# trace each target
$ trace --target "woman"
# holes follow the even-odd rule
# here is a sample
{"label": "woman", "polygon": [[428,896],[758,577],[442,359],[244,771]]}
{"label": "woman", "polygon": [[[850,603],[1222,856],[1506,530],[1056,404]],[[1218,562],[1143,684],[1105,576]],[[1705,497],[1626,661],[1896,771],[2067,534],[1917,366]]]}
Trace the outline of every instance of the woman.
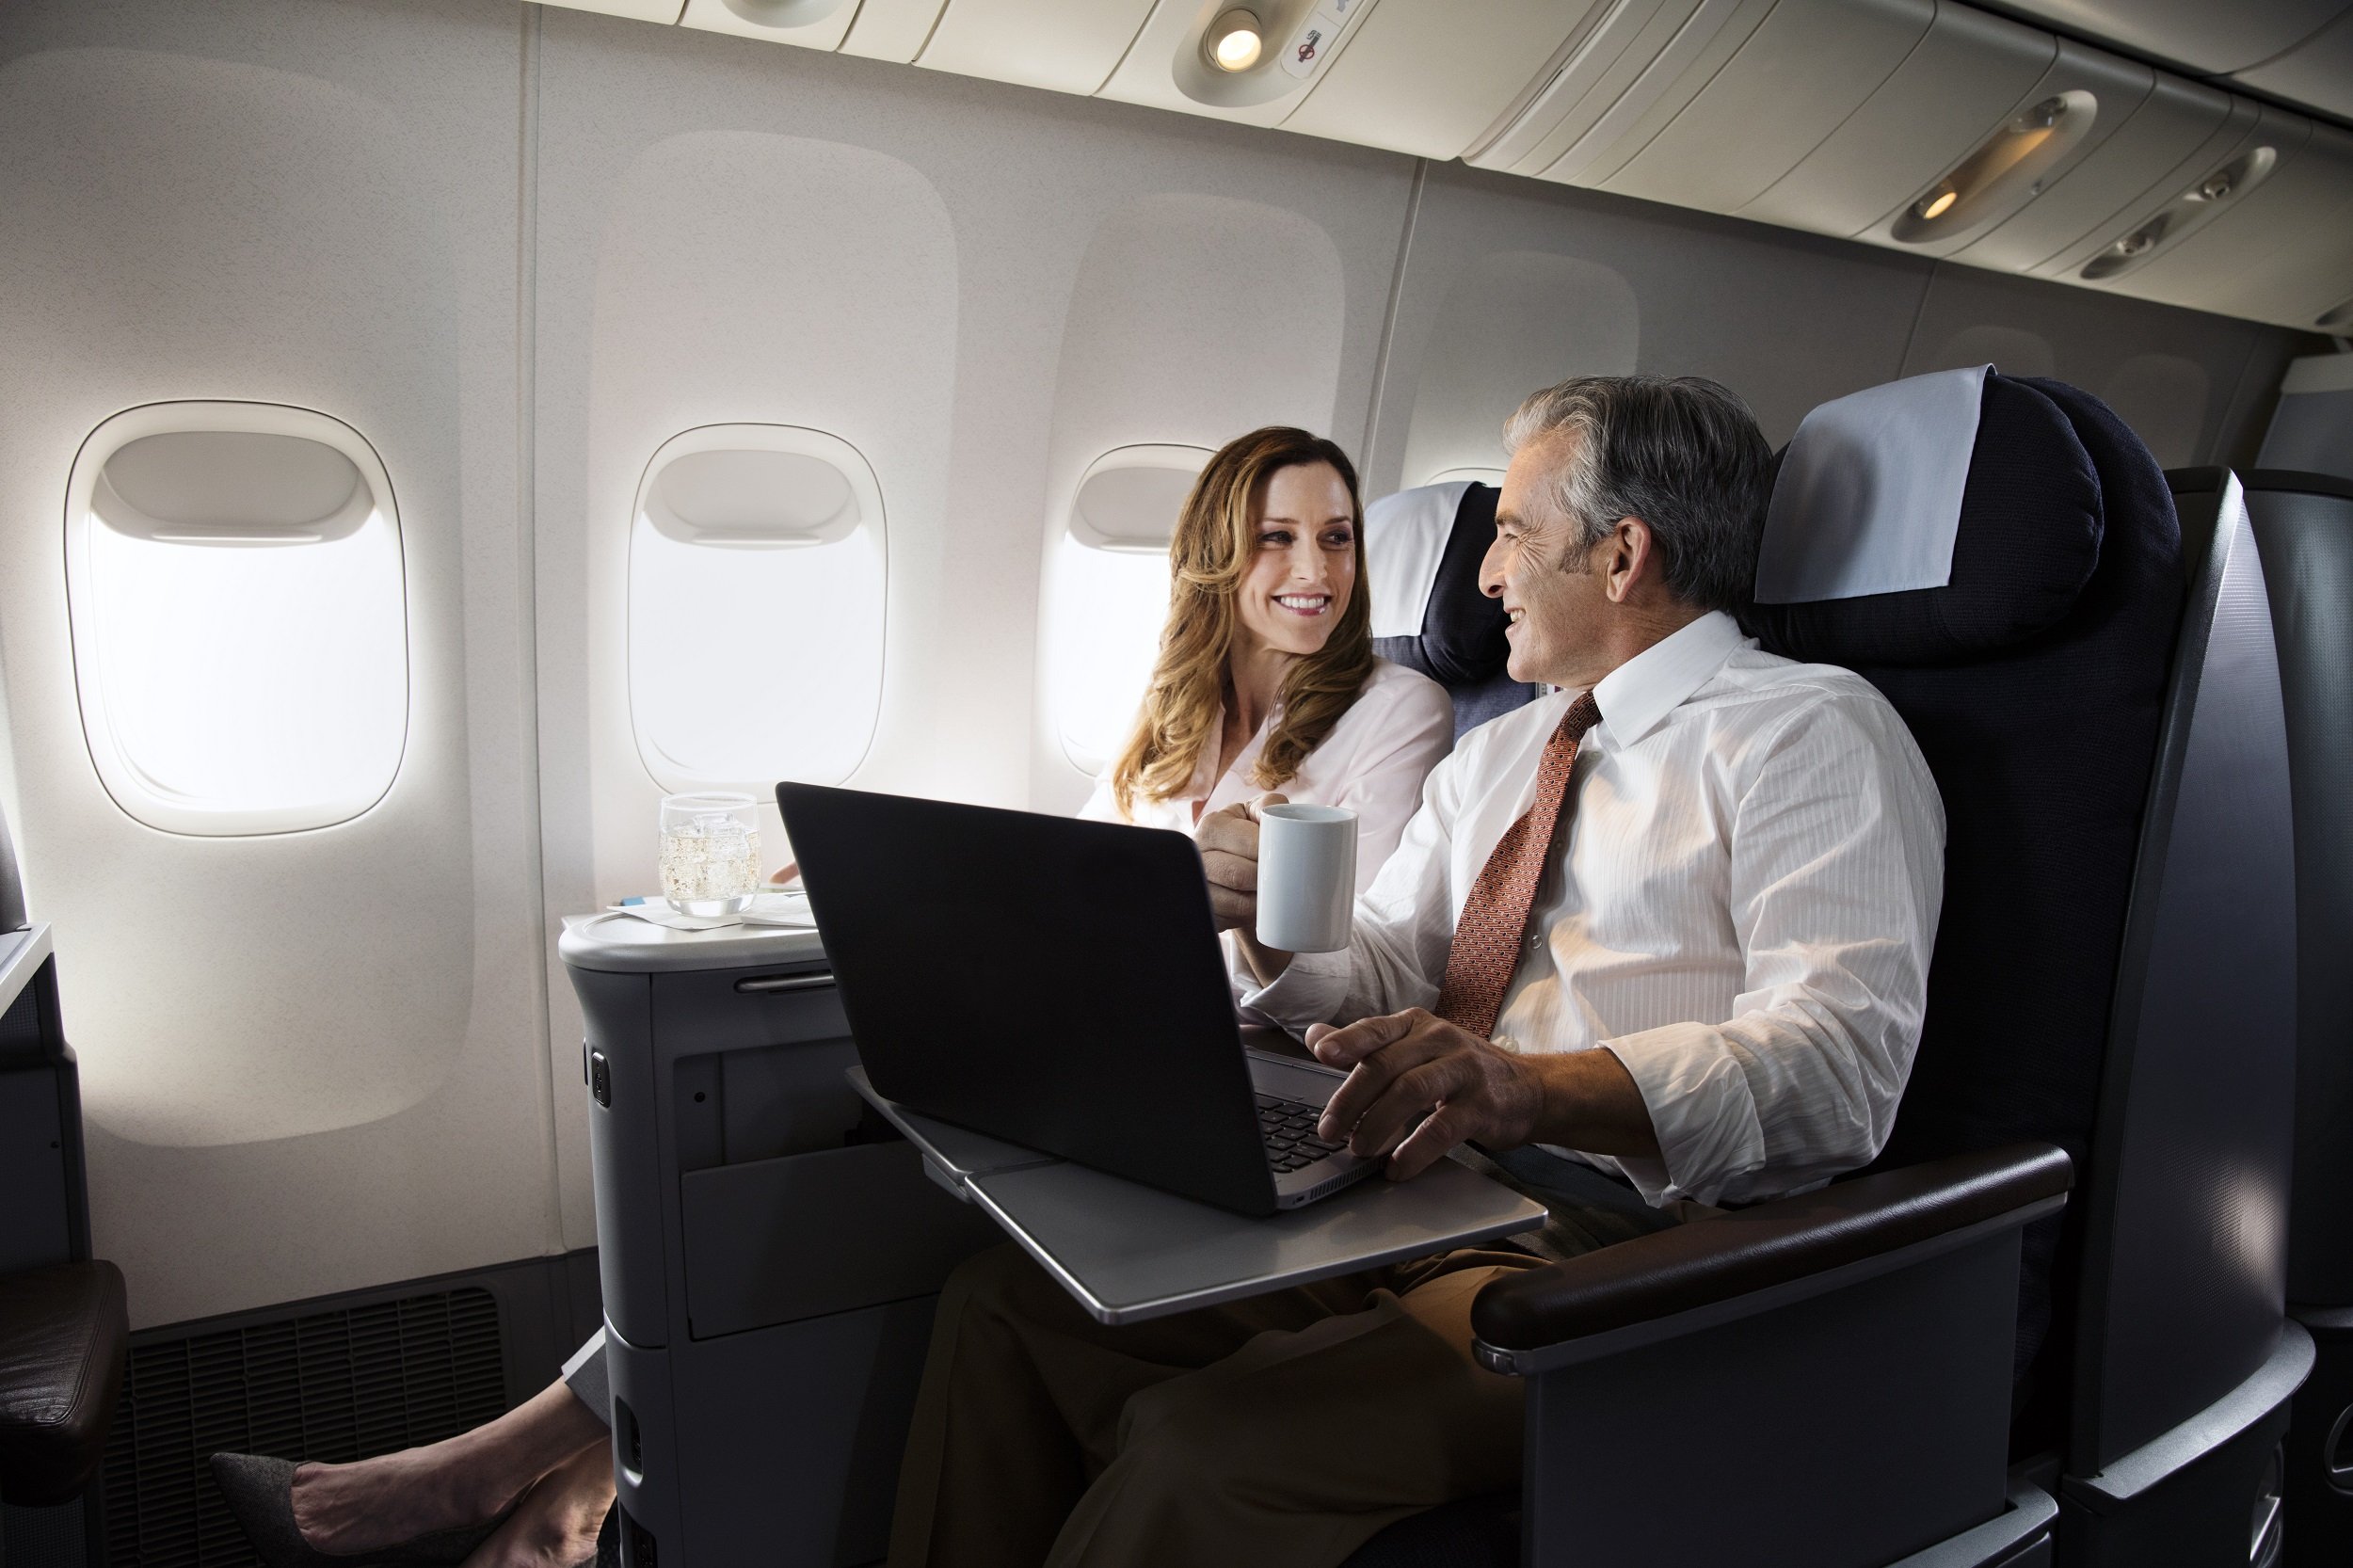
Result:
{"label": "woman", "polygon": [[1192,831],[1204,816],[1274,791],[1290,801],[1351,808],[1358,817],[1357,888],[1361,892],[1396,847],[1431,768],[1451,747],[1452,708],[1446,690],[1428,679],[1372,654],[1358,488],[1353,464],[1336,444],[1298,429],[1268,426],[1228,443],[1206,464],[1180,514],[1171,547],[1172,594],[1157,663],[1131,739],[1101,777],[1081,816]]}
{"label": "woman", "polygon": [[[1209,459],[1184,505],[1171,547],[1171,601],[1156,665],[1133,735],[1081,814],[1191,832],[1204,815],[1278,791],[1291,800],[1347,808],[1358,813],[1360,889],[1395,848],[1429,770],[1450,746],[1452,706],[1443,687],[1372,655],[1356,476],[1337,445],[1297,429],[1269,426],[1231,442]],[[470,1568],[566,1568],[596,1558],[598,1528],[614,1496],[601,1334],[567,1363],[562,1379],[504,1416],[442,1443],[342,1466],[217,1454],[214,1474],[269,1568],[323,1564],[322,1553],[368,1560],[464,1563]]]}

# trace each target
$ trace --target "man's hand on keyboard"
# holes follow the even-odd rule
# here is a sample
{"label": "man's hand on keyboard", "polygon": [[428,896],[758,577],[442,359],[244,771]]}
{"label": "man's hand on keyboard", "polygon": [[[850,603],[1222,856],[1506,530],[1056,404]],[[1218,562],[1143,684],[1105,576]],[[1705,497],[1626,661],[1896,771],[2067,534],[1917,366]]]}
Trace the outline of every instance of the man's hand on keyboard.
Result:
{"label": "man's hand on keyboard", "polygon": [[1349,1076],[1326,1107],[1318,1133],[1327,1140],[1346,1139],[1351,1152],[1365,1158],[1388,1157],[1387,1176],[1400,1180],[1419,1174],[1464,1140],[1476,1140],[1495,1147],[1513,1147],[1530,1141],[1543,1100],[1543,1086],[1529,1062],[1418,1008],[1360,1021],[1343,1028],[1311,1025],[1306,1043],[1324,1064],[1349,1069]]}

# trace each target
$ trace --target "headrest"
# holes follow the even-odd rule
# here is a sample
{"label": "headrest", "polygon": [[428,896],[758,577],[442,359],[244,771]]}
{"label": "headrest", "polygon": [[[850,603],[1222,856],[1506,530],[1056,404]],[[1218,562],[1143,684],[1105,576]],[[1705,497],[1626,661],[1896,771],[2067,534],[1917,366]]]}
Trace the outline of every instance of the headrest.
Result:
{"label": "headrest", "polygon": [[1481,566],[1494,538],[1497,488],[1474,482],[1454,482],[1399,492],[1370,504],[1366,510],[1367,569],[1372,582],[1372,634],[1376,640],[1411,637],[1414,656],[1404,661],[1455,692],[1499,676],[1510,652],[1500,601],[1485,597],[1478,584]]}
{"label": "headrest", "polygon": [[[2099,563],[2105,525],[2102,484],[2086,438],[2109,436],[2097,422],[2083,433],[2053,390],[1990,371],[1985,374],[1953,535],[1949,580],[1942,585],[1801,602],[1755,603],[1746,619],[1767,647],[1797,658],[1849,665],[1933,665],[1974,658],[2021,643],[2059,621],[2075,602]],[[1795,442],[1779,459],[1785,475],[1795,458]]]}
{"label": "headrest", "polygon": [[1370,588],[1370,634],[1376,638],[1420,635],[1425,612],[1446,544],[1450,536],[1463,496],[1471,485],[1466,481],[1408,488],[1375,500],[1365,506],[1366,557]]}

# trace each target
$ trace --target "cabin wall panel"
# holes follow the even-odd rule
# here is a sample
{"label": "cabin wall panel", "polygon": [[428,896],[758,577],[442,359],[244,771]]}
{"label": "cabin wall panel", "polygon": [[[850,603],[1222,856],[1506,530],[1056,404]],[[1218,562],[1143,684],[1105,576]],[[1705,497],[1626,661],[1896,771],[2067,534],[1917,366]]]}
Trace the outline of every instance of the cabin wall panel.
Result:
{"label": "cabin wall panel", "polygon": [[[610,655],[615,574],[596,563],[626,526],[632,488],[659,439],[696,423],[776,419],[790,397],[850,409],[864,393],[824,386],[779,387],[732,360],[696,387],[671,368],[665,429],[613,423],[602,410],[640,395],[599,332],[614,221],[638,162],[674,137],[716,136],[806,139],[862,151],[927,186],[945,216],[953,277],[952,335],[921,369],[949,378],[943,397],[867,418],[888,455],[867,448],[888,506],[890,640],[880,724],[853,785],[1014,806],[1064,807],[1080,781],[1044,738],[1034,700],[1041,539],[1086,463],[1117,440],[1216,441],[1268,418],[1300,419],[1353,444],[1363,427],[1414,166],[1406,159],[956,77],[551,10],[543,13],[536,108],[536,444],[543,825],[549,909],[573,913],[653,883],[652,793],[608,742],[615,715],[592,672]],[[1288,335],[1269,352],[1267,376],[1239,376],[1213,352],[1169,362],[1146,345],[1176,347],[1188,311],[1213,342],[1221,296],[1205,280],[1178,306],[1139,295],[1116,352],[1065,354],[1065,323],[1098,343],[1105,300],[1080,289],[1089,247],[1136,215],[1186,215],[1225,286],[1249,285],[1248,319]],[[656,312],[751,324],[762,306],[743,295],[749,261],[729,256],[704,276],[680,276]],[[583,1118],[558,1115],[564,1235],[575,1247],[593,1241]],[[1312,280],[1247,271],[1254,224],[1307,236],[1334,264]],[[578,1021],[559,971],[552,971],[549,1066],[561,1108],[578,1081]],[[788,212],[764,216],[757,232],[776,247],[856,245],[861,237]],[[1064,373],[1087,378],[1084,393],[1061,391]],[[729,193],[714,184],[701,200],[720,207]]]}
{"label": "cabin wall panel", "polygon": [[[0,365],[0,530],[8,554],[0,587],[25,867],[35,915],[56,922],[67,1016],[82,1063],[96,1246],[126,1269],[135,1325],[154,1323],[529,1256],[554,1244],[540,987],[515,509],[515,102],[521,20],[510,9],[443,0],[310,6],[247,0],[194,8],[147,3],[15,6],[0,23],[0,329],[11,350]],[[307,834],[198,840],[137,824],[101,790],[80,732],[61,586],[64,476],[88,430],[124,407],[188,397],[243,398],[316,408],[360,429],[384,459],[400,504],[410,642],[410,728],[400,771],[384,801],[354,821]]]}
{"label": "cabin wall panel", "polygon": [[[1368,464],[1369,495],[1428,477],[1404,472],[1408,458],[1428,471],[1477,463],[1470,443],[1484,425],[1485,462],[1501,467],[1500,424],[1529,391],[1571,375],[1638,371],[1713,376],[1748,399],[1773,442],[1785,441],[1813,405],[1896,376],[1930,264],[1756,226],[1452,166],[1430,168],[1413,229]],[[1581,344],[1545,335],[1558,364],[1546,371],[1521,344],[1511,353],[1465,357],[1464,340],[1502,341],[1514,314],[1542,308],[1543,258],[1551,258],[1561,317],[1590,317],[1603,293],[1631,300],[1636,321],[1594,318]]]}
{"label": "cabin wall panel", "polygon": [[2085,291],[2067,291],[1979,270],[1940,265],[1931,281],[1902,366],[1905,376],[1990,362],[2006,374],[2056,377],[2091,392],[2109,403],[2168,468],[2230,460],[2244,432],[2232,423],[2234,394],[2259,345],[2281,345],[2291,334],[2250,323]]}

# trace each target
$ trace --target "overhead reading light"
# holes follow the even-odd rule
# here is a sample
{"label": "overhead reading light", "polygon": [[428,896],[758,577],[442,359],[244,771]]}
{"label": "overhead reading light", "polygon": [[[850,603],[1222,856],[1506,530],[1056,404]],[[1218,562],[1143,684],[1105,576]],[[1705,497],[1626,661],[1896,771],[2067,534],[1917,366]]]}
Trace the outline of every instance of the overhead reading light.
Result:
{"label": "overhead reading light", "polygon": [[2082,268],[2079,277],[2088,281],[2121,277],[2144,264],[2163,249],[2217,218],[2223,210],[2261,184],[2277,165],[2277,153],[2271,147],[2260,147],[2231,160],[2173,199],[2155,214],[2101,250]]}
{"label": "overhead reading light", "polygon": [[2049,170],[2084,138],[2096,114],[2096,100],[2089,92],[2075,90],[2046,98],[2007,121],[1905,210],[1890,230],[1898,242],[1923,243],[1947,236],[2007,214],[2040,193]]}
{"label": "overhead reading light", "polygon": [[1242,72],[1257,64],[1263,53],[1263,31],[1258,18],[1247,9],[1234,8],[1221,13],[1204,37],[1205,54],[1211,64],[1226,72]]}

